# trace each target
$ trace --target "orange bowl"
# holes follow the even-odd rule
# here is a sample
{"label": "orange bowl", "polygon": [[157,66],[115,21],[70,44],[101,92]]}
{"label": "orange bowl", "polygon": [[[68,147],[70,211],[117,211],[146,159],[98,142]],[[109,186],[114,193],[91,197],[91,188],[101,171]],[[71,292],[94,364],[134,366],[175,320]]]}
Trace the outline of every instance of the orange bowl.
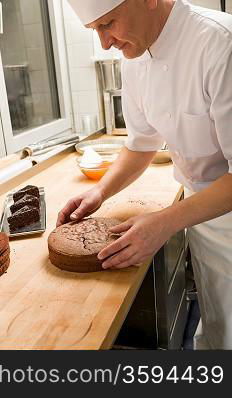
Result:
{"label": "orange bowl", "polygon": [[95,180],[99,180],[107,171],[112,163],[110,162],[105,162],[107,161],[103,162],[102,163],[98,168],[88,168],[80,167],[80,169],[84,175],[91,179]]}
{"label": "orange bowl", "polygon": [[81,159],[78,158],[77,161],[79,167],[82,173],[88,178],[94,180],[98,180],[102,178],[102,177],[107,171],[113,163],[113,162],[117,156],[117,155],[111,156],[113,155],[109,156],[103,156],[103,160],[101,164],[95,167],[90,167],[92,166],[87,167],[83,167],[81,164]]}

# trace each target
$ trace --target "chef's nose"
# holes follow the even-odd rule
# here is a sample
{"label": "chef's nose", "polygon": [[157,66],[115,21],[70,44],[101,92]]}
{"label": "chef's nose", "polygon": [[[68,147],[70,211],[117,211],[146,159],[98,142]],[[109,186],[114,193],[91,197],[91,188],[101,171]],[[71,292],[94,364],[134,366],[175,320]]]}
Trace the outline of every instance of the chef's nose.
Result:
{"label": "chef's nose", "polygon": [[106,50],[110,49],[114,42],[114,38],[113,37],[109,32],[105,31],[103,32],[98,32],[99,37],[101,42],[101,45],[104,50]]}

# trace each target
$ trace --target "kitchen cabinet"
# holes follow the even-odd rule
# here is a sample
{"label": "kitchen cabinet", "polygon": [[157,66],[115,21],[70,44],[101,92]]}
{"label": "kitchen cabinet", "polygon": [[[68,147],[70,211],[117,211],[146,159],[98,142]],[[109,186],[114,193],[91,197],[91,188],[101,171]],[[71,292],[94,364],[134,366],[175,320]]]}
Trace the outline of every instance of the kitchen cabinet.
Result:
{"label": "kitchen cabinet", "polygon": [[117,338],[114,345],[115,349],[119,348],[152,349],[181,349],[182,340],[187,318],[186,282],[185,271],[186,260],[185,237],[185,231],[180,231],[169,240],[159,251],[154,257],[151,263],[143,282],[126,318]]}
{"label": "kitchen cabinet", "polygon": [[[175,252],[173,252],[173,257],[174,271],[172,277],[168,279],[168,271],[165,253],[166,249],[166,244],[161,250],[157,255],[155,259],[155,274],[157,321],[158,335],[157,348],[170,349],[180,349],[183,337],[187,316],[186,284],[185,272],[186,256],[184,245],[184,231],[182,231],[183,237],[183,244],[179,247],[180,253],[176,262],[174,262],[175,256]],[[169,241],[167,245],[173,246],[173,242]]]}

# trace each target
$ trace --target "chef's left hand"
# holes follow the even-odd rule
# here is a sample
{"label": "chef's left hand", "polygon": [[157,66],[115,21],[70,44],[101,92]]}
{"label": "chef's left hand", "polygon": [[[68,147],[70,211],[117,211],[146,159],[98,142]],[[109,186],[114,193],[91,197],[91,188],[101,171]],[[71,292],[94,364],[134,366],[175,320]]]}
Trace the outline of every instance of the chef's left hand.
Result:
{"label": "chef's left hand", "polygon": [[122,234],[122,236],[102,250],[98,255],[98,259],[103,260],[102,266],[104,269],[109,268],[114,268],[119,269],[128,267],[132,265],[139,265],[154,255],[170,237],[173,233],[171,230],[170,225],[164,212],[160,210],[160,212],[151,213],[140,216],[130,218],[130,219],[110,229],[110,232],[116,234]]}

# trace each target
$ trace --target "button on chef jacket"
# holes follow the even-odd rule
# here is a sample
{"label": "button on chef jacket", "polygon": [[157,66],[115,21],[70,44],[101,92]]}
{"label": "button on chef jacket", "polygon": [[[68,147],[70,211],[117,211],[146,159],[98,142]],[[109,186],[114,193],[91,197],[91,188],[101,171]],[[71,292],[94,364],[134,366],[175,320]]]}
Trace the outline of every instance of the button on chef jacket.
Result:
{"label": "button on chef jacket", "polygon": [[164,141],[167,143],[172,156],[174,167],[174,176],[181,184],[194,191],[199,191],[227,172],[232,173],[232,15],[195,6],[183,0],[177,0],[160,35],[155,43],[142,56],[134,59],[123,59],[122,66],[122,99],[123,111],[128,133],[126,147],[133,151],[154,151],[160,149]]}

